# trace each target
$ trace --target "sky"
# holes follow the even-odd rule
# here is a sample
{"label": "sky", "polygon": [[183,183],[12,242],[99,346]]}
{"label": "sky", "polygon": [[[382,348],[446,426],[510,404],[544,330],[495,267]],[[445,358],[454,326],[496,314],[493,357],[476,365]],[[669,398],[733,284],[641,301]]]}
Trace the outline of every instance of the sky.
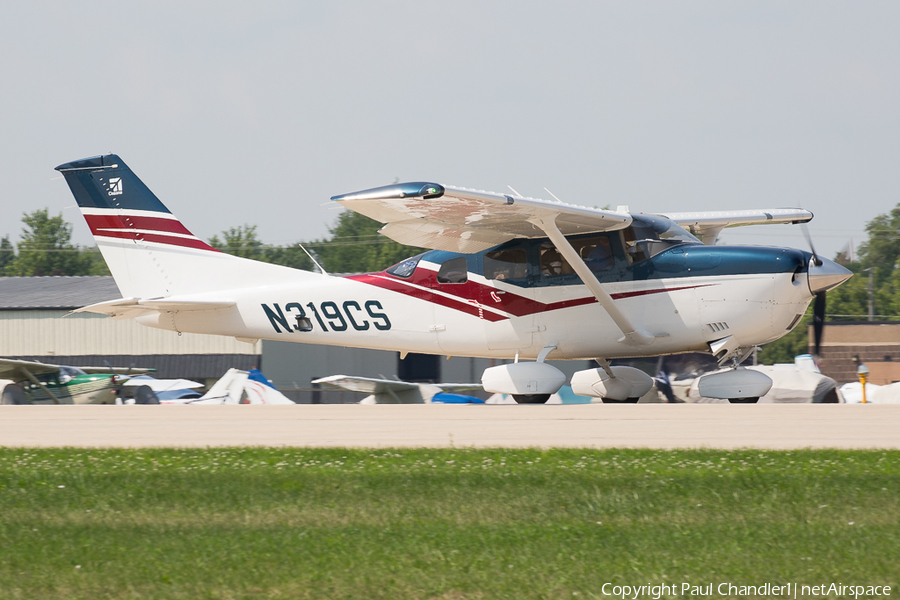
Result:
{"label": "sky", "polygon": [[[634,213],[803,206],[816,214],[809,228],[819,252],[831,257],[848,243],[865,241],[865,223],[900,203],[900,2],[690,2],[385,1],[349,2],[85,2],[23,2],[6,5],[0,29],[0,234],[19,239],[22,215],[44,207],[72,222],[74,243],[94,245],[66,185],[52,167],[75,159],[112,152],[118,154],[192,232],[205,240],[231,227],[253,224],[264,243],[283,245],[325,237],[339,212],[329,201],[330,196],[398,181],[431,181],[451,185],[551,199],[545,188],[567,203],[598,207],[628,205]],[[721,238],[730,243],[808,247],[798,226],[773,225],[727,230]]]}

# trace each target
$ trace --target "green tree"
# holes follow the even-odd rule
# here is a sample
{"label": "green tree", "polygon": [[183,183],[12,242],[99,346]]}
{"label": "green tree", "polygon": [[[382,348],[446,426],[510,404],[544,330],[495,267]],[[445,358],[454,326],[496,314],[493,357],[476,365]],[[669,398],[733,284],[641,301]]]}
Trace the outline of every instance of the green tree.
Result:
{"label": "green tree", "polygon": [[0,239],[0,276],[5,272],[5,268],[15,259],[15,251],[8,235]]}
{"label": "green tree", "polygon": [[808,328],[812,321],[811,308],[792,331],[783,337],[762,347],[757,356],[759,364],[793,363],[795,356],[807,353],[809,341]]}
{"label": "green tree", "polygon": [[264,248],[264,260],[271,263],[286,266],[292,268],[311,271],[315,269],[313,263],[303,249],[296,245],[284,247],[274,246]]}
{"label": "green tree", "polygon": [[209,239],[210,246],[230,254],[263,262],[267,262],[304,270],[312,270],[314,264],[299,246],[282,247],[278,246],[266,246],[259,239],[256,232],[258,226],[246,224],[236,228],[232,228],[222,232],[222,238],[216,235]]}
{"label": "green tree", "polygon": [[223,240],[220,240],[218,236],[214,236],[209,240],[209,244],[213,247],[224,252],[237,256],[265,261],[263,247],[263,243],[258,239],[256,231],[257,227],[245,224],[237,228],[233,227],[227,230],[222,232]]}
{"label": "green tree", "polygon": [[[423,249],[405,246],[395,242],[378,233],[381,224],[361,214],[349,211],[340,214],[333,227],[329,227],[330,237],[302,245],[311,252],[327,271],[334,273],[369,272],[382,270],[410,256],[420,253]],[[298,245],[284,247],[264,245],[257,237],[256,226],[245,225],[222,232],[221,237],[213,236],[209,241],[210,245],[217,249],[237,256],[305,270],[314,270],[314,265],[304,250]]]}
{"label": "green tree", "polygon": [[48,276],[71,275],[89,275],[96,263],[93,257],[70,243],[72,226],[64,220],[61,215],[50,217],[48,209],[40,209],[30,213],[24,214],[22,219],[25,226],[22,231],[21,240],[18,245],[18,255],[4,267],[4,274],[11,276]]}
{"label": "green tree", "polygon": [[859,246],[860,265],[864,268],[874,268],[876,286],[881,286],[887,282],[897,268],[898,258],[900,258],[900,204],[888,213],[883,214],[876,217],[866,225],[868,240]]}
{"label": "green tree", "polygon": [[88,264],[87,275],[96,276],[110,276],[111,274],[107,265],[103,257],[98,248],[95,246],[93,247],[81,249],[82,258]]}
{"label": "green tree", "polygon": [[329,230],[332,238],[309,244],[315,251],[323,265],[329,272],[343,273],[380,271],[410,256],[423,252],[423,249],[403,245],[393,241],[378,233],[382,224],[359,213],[347,211],[338,216],[337,222]]}

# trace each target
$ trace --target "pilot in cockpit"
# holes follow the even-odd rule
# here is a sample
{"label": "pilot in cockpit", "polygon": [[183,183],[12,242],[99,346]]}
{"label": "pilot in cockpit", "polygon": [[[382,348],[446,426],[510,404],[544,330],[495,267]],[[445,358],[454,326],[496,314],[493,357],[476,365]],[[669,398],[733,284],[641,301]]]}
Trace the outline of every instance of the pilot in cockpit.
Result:
{"label": "pilot in cockpit", "polygon": [[563,274],[564,268],[564,260],[555,247],[550,246],[545,249],[542,247],[540,262],[542,275],[547,276],[555,276]]}

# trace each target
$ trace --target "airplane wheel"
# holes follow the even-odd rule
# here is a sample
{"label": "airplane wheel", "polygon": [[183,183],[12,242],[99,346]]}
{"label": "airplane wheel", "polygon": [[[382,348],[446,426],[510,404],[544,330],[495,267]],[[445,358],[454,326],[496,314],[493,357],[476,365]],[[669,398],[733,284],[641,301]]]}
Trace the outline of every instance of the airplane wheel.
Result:
{"label": "airplane wheel", "polygon": [[634,403],[634,404],[638,403],[639,399],[638,397],[632,397],[624,400],[619,400],[606,398],[602,398],[602,403],[619,404]]}
{"label": "airplane wheel", "polygon": [[550,394],[532,394],[528,395],[513,395],[513,399],[520,404],[541,404],[546,402],[550,398]]}
{"label": "airplane wheel", "polygon": [[5,405],[29,405],[30,403],[27,399],[22,389],[16,385],[10,384],[4,388],[0,397],[0,404]]}
{"label": "airplane wheel", "polygon": [[729,403],[736,404],[754,404],[758,402],[759,398],[757,397],[747,397],[745,398],[733,398],[729,399]]}

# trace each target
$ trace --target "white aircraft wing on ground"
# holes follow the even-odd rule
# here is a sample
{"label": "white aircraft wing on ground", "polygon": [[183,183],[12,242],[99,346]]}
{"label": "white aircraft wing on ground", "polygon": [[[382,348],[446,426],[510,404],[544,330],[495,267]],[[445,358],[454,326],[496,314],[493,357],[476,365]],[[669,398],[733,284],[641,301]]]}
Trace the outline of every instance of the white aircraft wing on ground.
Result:
{"label": "white aircraft wing on ground", "polygon": [[175,390],[191,389],[204,387],[204,384],[186,379],[158,379],[147,376],[138,376],[129,379],[123,383],[123,387],[129,387],[146,386],[155,392],[163,392]]}
{"label": "white aircraft wing on ground", "polygon": [[325,385],[344,390],[370,394],[359,403],[364,404],[388,404],[433,403],[436,395],[449,391],[483,390],[482,384],[473,383],[424,384],[394,380],[342,375],[334,375],[312,381],[313,384]]}

